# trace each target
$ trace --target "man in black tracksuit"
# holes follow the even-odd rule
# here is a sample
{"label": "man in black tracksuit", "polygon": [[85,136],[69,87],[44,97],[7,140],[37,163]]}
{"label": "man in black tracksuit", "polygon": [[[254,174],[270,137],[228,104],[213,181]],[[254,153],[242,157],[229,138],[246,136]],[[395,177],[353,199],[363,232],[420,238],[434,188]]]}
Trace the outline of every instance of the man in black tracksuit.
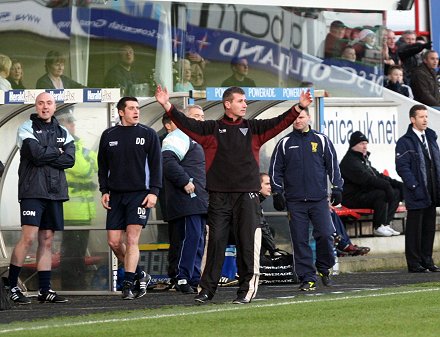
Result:
{"label": "man in black tracksuit", "polygon": [[247,105],[244,91],[238,87],[228,88],[223,95],[223,104],[225,108],[225,116],[220,120],[198,121],[188,118],[170,103],[167,89],[158,86],[155,94],[156,98],[179,129],[203,146],[205,153],[207,181],[207,189],[209,193],[208,220],[208,239],[206,260],[199,286],[200,292],[195,298],[196,302],[203,303],[213,298],[220,278],[229,234],[231,227],[235,237],[237,249],[237,265],[239,277],[239,287],[236,298],[232,303],[239,304],[249,303],[256,294],[259,278],[259,259],[261,240],[259,192],[260,188],[259,175],[259,148],[267,141],[291,125],[300,112],[310,104],[312,100],[309,92],[302,93],[299,102],[280,116],[266,120],[244,120]]}

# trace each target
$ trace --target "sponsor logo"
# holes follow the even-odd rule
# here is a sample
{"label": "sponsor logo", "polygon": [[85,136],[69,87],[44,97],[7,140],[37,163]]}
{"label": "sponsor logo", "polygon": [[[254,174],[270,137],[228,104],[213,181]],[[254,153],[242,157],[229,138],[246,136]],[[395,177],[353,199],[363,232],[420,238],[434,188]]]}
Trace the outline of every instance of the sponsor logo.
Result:
{"label": "sponsor logo", "polygon": [[135,143],[138,145],[144,145],[145,143],[145,139],[143,138],[137,137]]}
{"label": "sponsor logo", "polygon": [[57,143],[58,142],[64,143],[65,142],[65,138],[63,137],[58,137],[57,139]]}
{"label": "sponsor logo", "polygon": [[226,133],[226,129],[219,129],[219,133]]}
{"label": "sponsor logo", "polygon": [[137,212],[139,216],[139,219],[143,219],[143,220],[147,218],[146,213],[147,215],[147,211],[146,209],[142,207],[138,207],[138,211]]}
{"label": "sponsor logo", "polygon": [[248,128],[241,128],[238,130],[240,130],[242,134],[246,136],[247,132],[248,132]]}
{"label": "sponsor logo", "polygon": [[102,100],[102,96],[101,89],[86,89],[84,93],[84,102],[101,102]]}
{"label": "sponsor logo", "polygon": [[64,94],[64,90],[63,89],[60,89],[56,90],[51,90],[45,91],[51,94],[54,98],[56,103],[57,102],[64,102],[65,98]]}
{"label": "sponsor logo", "polygon": [[23,216],[36,216],[36,211],[24,210],[22,213]]}
{"label": "sponsor logo", "polygon": [[119,145],[118,144],[118,141],[110,141],[109,144],[110,147],[115,146]]}

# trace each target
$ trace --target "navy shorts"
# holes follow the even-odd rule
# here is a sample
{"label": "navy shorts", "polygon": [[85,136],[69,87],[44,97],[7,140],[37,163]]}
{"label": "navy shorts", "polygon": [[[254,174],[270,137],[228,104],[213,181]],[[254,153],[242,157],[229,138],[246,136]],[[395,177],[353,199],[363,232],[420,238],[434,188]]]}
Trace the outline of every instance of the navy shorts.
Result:
{"label": "navy shorts", "polygon": [[21,225],[30,225],[39,227],[41,229],[49,229],[55,231],[60,231],[64,230],[63,207],[63,201],[59,201],[46,199],[40,199],[30,198],[28,199],[22,199],[19,201],[20,205]]}
{"label": "navy shorts", "polygon": [[109,205],[111,209],[107,211],[106,230],[125,230],[128,224],[136,224],[140,225],[144,228],[146,225],[150,213],[150,209],[142,207],[142,202],[148,193],[145,191],[141,192],[136,192],[122,193],[110,192],[110,198]]}

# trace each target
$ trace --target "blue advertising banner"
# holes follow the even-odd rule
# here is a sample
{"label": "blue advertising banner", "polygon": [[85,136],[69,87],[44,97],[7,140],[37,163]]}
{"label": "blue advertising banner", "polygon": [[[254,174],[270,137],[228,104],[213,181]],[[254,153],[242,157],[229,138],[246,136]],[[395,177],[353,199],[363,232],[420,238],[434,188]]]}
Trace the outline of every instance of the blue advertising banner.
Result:
{"label": "blue advertising banner", "polygon": [[436,0],[431,0],[429,1],[430,7],[430,13],[431,41],[433,42],[433,46],[432,46],[434,50],[439,51],[440,45],[440,21],[438,20],[440,13],[440,1]]}
{"label": "blue advertising banner", "polygon": [[[244,87],[242,88],[245,92],[246,100],[298,100],[302,92],[310,91],[313,98],[314,95],[314,88],[285,88],[263,87]],[[209,101],[222,100],[222,96],[224,91],[229,88],[223,87],[207,87],[206,90],[206,99]]]}

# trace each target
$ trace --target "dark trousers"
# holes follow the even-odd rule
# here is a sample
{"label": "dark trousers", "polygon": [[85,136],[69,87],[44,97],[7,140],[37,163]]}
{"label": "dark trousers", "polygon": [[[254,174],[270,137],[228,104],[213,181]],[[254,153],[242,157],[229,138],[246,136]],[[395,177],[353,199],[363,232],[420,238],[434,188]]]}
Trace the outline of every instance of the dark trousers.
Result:
{"label": "dark trousers", "polygon": [[335,228],[336,234],[340,236],[342,238],[341,239],[338,245],[338,249],[342,250],[347,246],[351,244],[351,241],[347,233],[344,225],[342,221],[339,216],[335,212],[331,212],[331,216],[333,224]]}
{"label": "dark trousers", "polygon": [[400,190],[396,188],[393,188],[394,193],[394,197],[392,201],[387,202],[386,195],[384,190],[361,191],[354,195],[351,195],[350,198],[344,198],[342,205],[351,208],[369,208],[374,210],[373,219],[373,224],[374,228],[378,228],[381,225],[389,225],[393,219],[396,210],[399,205],[400,199]]}
{"label": "dark trousers", "polygon": [[261,224],[262,237],[261,248],[261,255],[263,255],[267,252],[271,255],[273,255],[276,250],[275,240],[270,227],[267,222],[265,222]]}
{"label": "dark trousers", "polygon": [[405,252],[408,268],[415,268],[418,266],[429,267],[434,264],[432,257],[435,233],[436,211],[435,205],[427,208],[415,210],[408,210],[405,235]]}
{"label": "dark trousers", "polygon": [[172,259],[169,259],[169,276],[177,280],[186,279],[190,285],[197,286],[200,279],[201,264],[204,251],[205,239],[205,228],[206,220],[204,215],[192,215],[169,221],[169,225],[172,230],[172,237],[170,237],[170,250],[172,253]]}
{"label": "dark trousers", "polygon": [[210,296],[214,296],[221,274],[222,267],[225,256],[225,252],[231,228],[234,235],[237,251],[237,268],[239,276],[239,288],[236,295],[250,300],[255,297],[258,288],[259,276],[259,259],[261,244],[260,211],[260,206],[258,194],[253,192],[247,193],[232,193],[210,192],[209,201],[207,225],[208,230],[207,237],[206,257],[202,267],[202,275],[199,285],[202,291],[208,292]]}
{"label": "dark trousers", "polygon": [[[294,254],[295,270],[301,282],[316,281],[316,269],[320,272],[326,273],[332,268],[335,263],[333,248],[333,237],[332,235],[335,231],[330,215],[329,205],[327,199],[319,201],[287,201],[287,208],[289,213],[290,219],[289,223]],[[313,262],[313,255],[312,250],[309,244],[309,225],[311,221],[313,228],[313,236],[316,242],[316,261],[314,266]]]}

